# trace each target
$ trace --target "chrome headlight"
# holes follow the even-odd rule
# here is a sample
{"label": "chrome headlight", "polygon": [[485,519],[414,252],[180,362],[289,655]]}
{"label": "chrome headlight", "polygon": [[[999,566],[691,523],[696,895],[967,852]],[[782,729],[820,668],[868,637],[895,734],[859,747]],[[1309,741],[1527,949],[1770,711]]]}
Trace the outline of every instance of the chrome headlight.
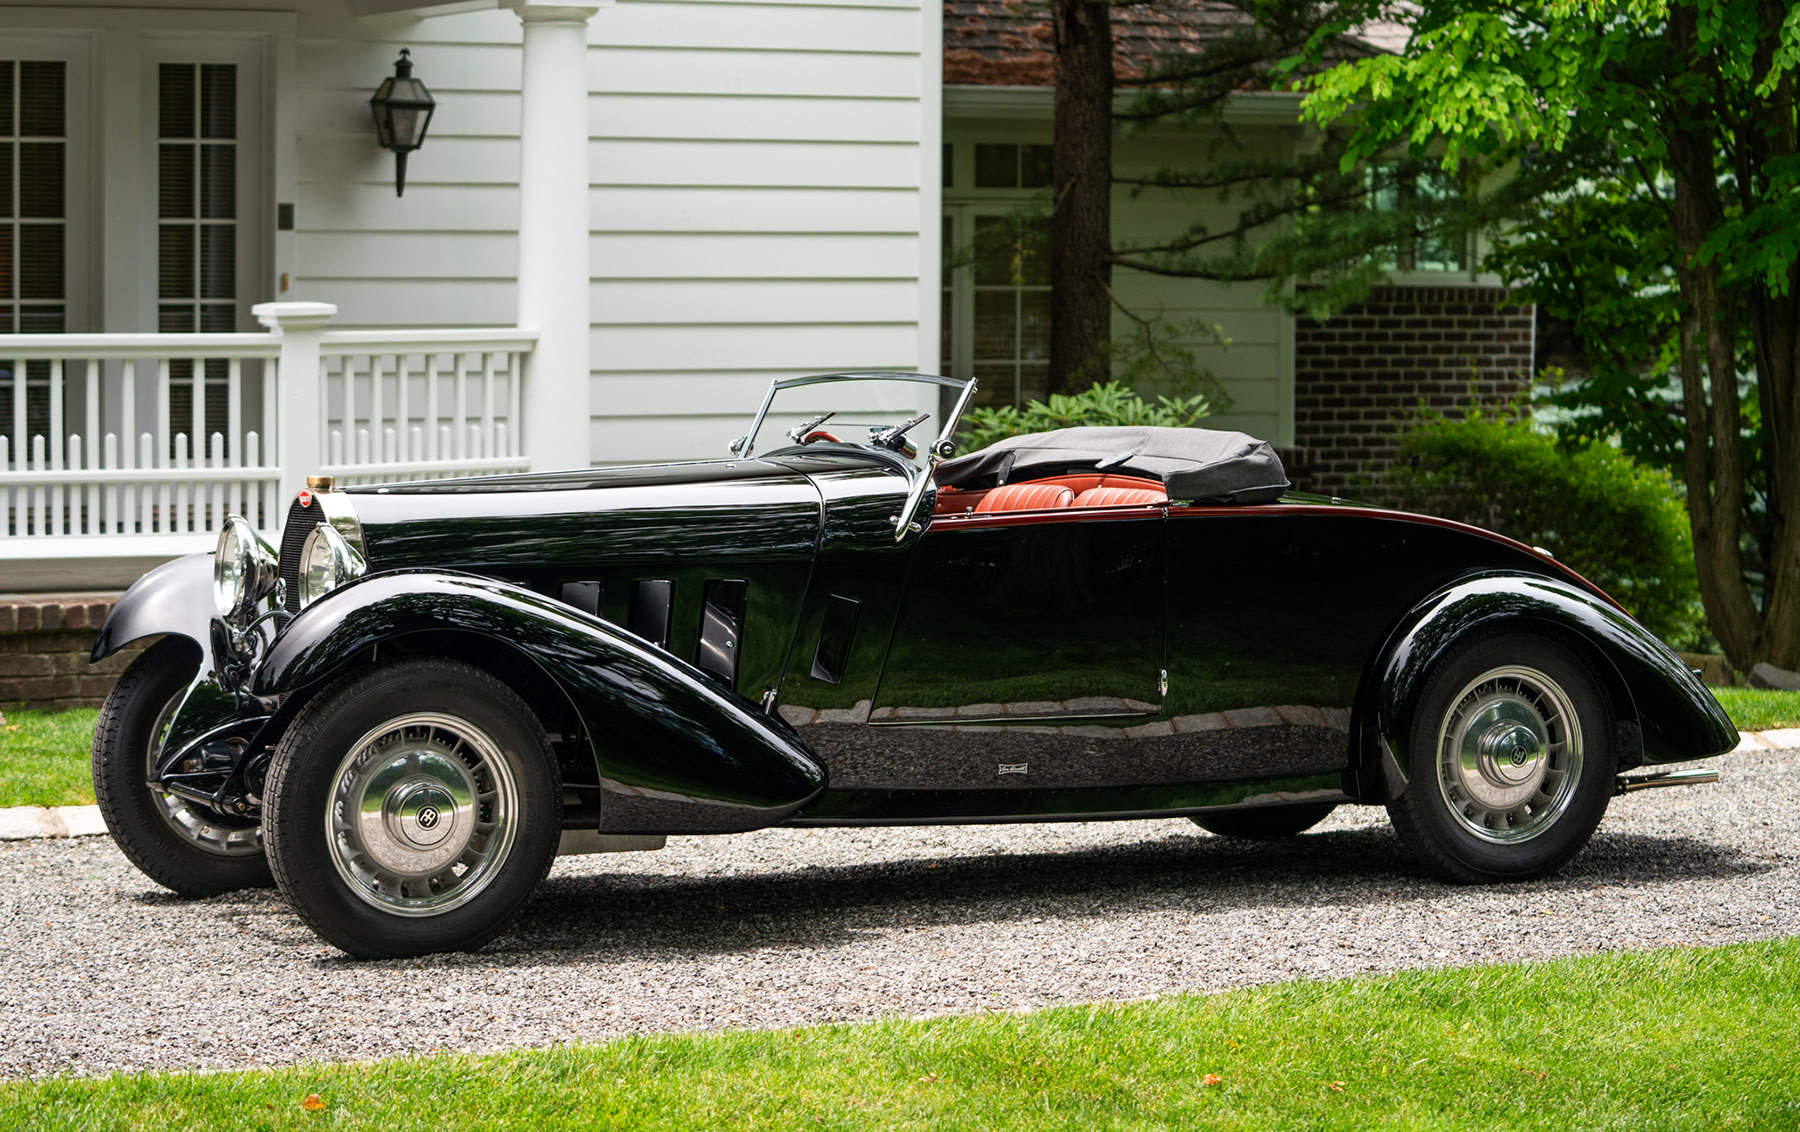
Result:
{"label": "chrome headlight", "polygon": [[308,535],[300,553],[298,568],[298,605],[302,609],[332,590],[362,575],[366,567],[363,559],[333,526],[321,524]]}
{"label": "chrome headlight", "polygon": [[278,578],[276,556],[273,550],[244,518],[234,515],[228,518],[221,530],[215,551],[214,582],[215,603],[222,618],[231,623],[241,623],[252,614],[259,603],[276,589]]}

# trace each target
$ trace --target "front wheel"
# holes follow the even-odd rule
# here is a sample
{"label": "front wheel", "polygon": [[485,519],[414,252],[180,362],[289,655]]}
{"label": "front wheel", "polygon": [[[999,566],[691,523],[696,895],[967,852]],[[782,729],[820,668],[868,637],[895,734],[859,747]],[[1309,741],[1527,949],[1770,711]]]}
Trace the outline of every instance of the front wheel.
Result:
{"label": "front wheel", "polygon": [[324,938],[357,958],[373,958],[475,948],[499,931],[525,901],[554,860],[561,824],[559,773],[542,725],[515,692],[487,673],[458,661],[407,659],[343,679],[307,704],[274,751],[268,775],[265,830],[276,881],[297,912]]}
{"label": "front wheel", "polygon": [[1604,814],[1612,794],[1615,761],[1611,743],[1611,713],[1599,685],[1582,662],[1562,646],[1541,637],[1513,633],[1474,642],[1442,660],[1426,686],[1412,729],[1409,786],[1388,808],[1397,833],[1429,872],[1451,882],[1474,883],[1532,879],[1561,867],[1585,846]]}
{"label": "front wheel", "polygon": [[223,817],[207,808],[151,786],[167,728],[199,668],[200,650],[186,638],[166,637],[151,646],[128,666],[100,709],[92,749],[92,769],[97,804],[118,848],[148,877],[182,896],[203,897],[251,887],[267,887],[272,879],[257,824]]}

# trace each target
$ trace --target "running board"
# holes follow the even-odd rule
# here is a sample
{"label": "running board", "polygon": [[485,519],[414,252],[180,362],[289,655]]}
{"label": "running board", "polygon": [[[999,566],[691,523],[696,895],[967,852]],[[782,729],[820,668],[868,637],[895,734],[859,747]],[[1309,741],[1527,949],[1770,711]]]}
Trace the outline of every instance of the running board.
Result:
{"label": "running board", "polygon": [[1719,781],[1719,772],[1710,770],[1682,770],[1659,772],[1636,777],[1620,775],[1615,779],[1615,796],[1647,789],[1715,783]]}

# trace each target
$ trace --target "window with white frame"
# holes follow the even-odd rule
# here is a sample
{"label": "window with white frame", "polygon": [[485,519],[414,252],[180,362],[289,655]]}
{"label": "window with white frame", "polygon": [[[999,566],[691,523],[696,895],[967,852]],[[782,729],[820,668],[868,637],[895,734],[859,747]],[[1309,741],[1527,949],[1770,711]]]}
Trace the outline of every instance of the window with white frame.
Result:
{"label": "window with white frame", "polygon": [[[0,333],[58,333],[86,328],[86,179],[88,43],[68,36],[25,34],[0,38]],[[0,358],[0,436],[5,438],[10,462],[31,458],[32,439],[49,433],[51,364],[43,359],[21,365]]]}
{"label": "window with white frame", "polygon": [[948,375],[976,378],[979,388],[975,405],[1022,407],[1026,401],[1045,398],[1048,389],[1050,316],[1049,235],[1047,224],[1017,214],[1050,184],[1050,146],[1030,143],[970,141],[946,143],[941,369]]}
{"label": "window with white frame", "polygon": [[[232,332],[238,324],[238,174],[237,65],[230,63],[161,62],[157,68],[158,206],[157,325],[163,333]],[[228,360],[211,358],[197,373],[194,362],[179,359],[171,363],[170,418],[186,422],[193,417],[196,378],[203,380],[205,436],[228,433]],[[204,452],[205,437],[195,437],[192,451]]]}

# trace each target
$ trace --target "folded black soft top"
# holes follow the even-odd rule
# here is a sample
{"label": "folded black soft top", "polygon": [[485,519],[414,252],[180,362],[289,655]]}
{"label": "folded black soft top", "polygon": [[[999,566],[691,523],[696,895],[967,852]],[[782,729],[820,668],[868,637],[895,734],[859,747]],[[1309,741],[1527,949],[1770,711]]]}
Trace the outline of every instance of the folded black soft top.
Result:
{"label": "folded black soft top", "polygon": [[1022,481],[1070,472],[1097,471],[1160,478],[1173,500],[1250,504],[1276,501],[1291,486],[1277,454],[1268,443],[1238,432],[1189,428],[1111,426],[1074,428],[1015,436],[939,465],[936,475],[938,485],[970,488]]}

